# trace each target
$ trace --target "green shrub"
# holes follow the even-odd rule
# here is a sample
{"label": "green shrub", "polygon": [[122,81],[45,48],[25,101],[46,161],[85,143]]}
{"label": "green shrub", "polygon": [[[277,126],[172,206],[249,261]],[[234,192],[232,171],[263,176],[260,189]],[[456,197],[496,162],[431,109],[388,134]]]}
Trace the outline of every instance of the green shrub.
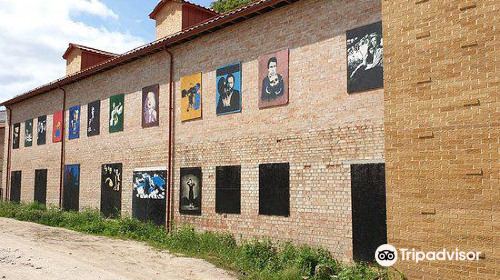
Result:
{"label": "green shrub", "polygon": [[0,202],[0,217],[14,218],[19,220],[34,222],[49,226],[60,227],[86,233],[147,242],[150,245],[160,249],[166,249],[173,253],[179,253],[184,255],[206,259],[216,265],[237,272],[241,279],[250,280],[301,280],[305,277],[312,280],[350,279],[354,280],[381,279],[405,279],[403,275],[397,272],[376,266],[372,267],[365,264],[344,265],[337,262],[327,250],[305,246],[296,247],[291,242],[273,243],[270,239],[245,241],[239,246],[234,237],[226,233],[205,232],[199,233],[189,226],[172,226],[171,232],[167,234],[164,227],[160,227],[150,223],[144,223],[132,218],[122,217],[115,219],[106,219],[97,210],[85,209],[79,212],[67,212],[40,204],[17,204],[5,202]]}

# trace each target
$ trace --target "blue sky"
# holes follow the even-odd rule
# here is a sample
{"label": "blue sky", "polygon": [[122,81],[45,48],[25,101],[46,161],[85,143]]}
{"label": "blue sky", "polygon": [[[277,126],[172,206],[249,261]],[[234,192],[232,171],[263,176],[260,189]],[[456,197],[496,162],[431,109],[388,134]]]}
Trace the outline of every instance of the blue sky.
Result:
{"label": "blue sky", "polygon": [[[5,0],[0,0],[0,54],[0,103],[8,99],[65,76],[65,61],[61,58],[69,43],[74,43],[116,53],[123,53],[149,42],[155,40],[155,24],[154,20],[149,19],[149,15],[160,0]],[[210,5],[211,0],[193,0],[192,2],[206,7]]]}
{"label": "blue sky", "polygon": [[[130,0],[126,1],[120,0],[100,0],[104,4],[120,17],[118,21],[109,21],[98,17],[85,14],[75,16],[75,18],[94,26],[105,25],[108,29],[126,33],[128,32],[132,35],[143,38],[146,41],[153,41],[155,36],[155,22],[149,18],[149,15],[160,0]],[[209,7],[211,2],[210,0],[195,0],[190,2],[207,7]]]}

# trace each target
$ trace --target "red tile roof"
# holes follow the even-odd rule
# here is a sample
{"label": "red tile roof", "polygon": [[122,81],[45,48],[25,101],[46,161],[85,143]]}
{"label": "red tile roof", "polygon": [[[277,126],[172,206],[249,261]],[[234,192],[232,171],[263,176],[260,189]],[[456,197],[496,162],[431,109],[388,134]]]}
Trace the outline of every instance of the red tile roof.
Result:
{"label": "red tile roof", "polygon": [[230,11],[211,18],[189,28],[185,29],[166,37],[164,37],[117,56],[113,57],[106,61],[89,68],[64,77],[47,84],[34,89],[4,102],[0,105],[7,106],[20,102],[24,100],[50,91],[75,82],[133,61],[145,56],[159,52],[167,48],[175,46],[224,28],[236,24],[274,9],[299,1],[300,0],[257,0]]}

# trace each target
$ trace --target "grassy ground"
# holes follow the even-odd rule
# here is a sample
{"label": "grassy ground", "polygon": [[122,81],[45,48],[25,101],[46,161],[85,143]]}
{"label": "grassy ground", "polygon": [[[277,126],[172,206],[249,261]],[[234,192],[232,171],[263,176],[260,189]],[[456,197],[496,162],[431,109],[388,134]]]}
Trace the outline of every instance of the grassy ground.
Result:
{"label": "grassy ground", "polygon": [[171,252],[204,259],[220,267],[237,272],[240,279],[251,280],[298,280],[307,279],[312,280],[347,279],[405,279],[400,273],[379,267],[362,264],[345,265],[338,262],[324,249],[305,246],[296,247],[290,243],[274,243],[269,240],[257,241],[244,241],[237,245],[233,235],[209,232],[198,233],[188,226],[175,227],[171,233],[167,234],[164,228],[156,226],[150,223],[143,223],[131,218],[121,218],[112,220],[103,218],[97,210],[86,210],[79,212],[63,212],[56,208],[47,208],[43,205],[37,204],[16,204],[0,202],[0,217],[5,217],[57,227],[61,227],[85,233],[147,242],[154,247],[167,250]]}

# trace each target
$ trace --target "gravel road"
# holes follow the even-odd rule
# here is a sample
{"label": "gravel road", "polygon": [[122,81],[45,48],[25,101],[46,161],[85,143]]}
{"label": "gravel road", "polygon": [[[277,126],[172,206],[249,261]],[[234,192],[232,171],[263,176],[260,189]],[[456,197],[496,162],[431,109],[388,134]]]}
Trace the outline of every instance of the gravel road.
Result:
{"label": "gravel road", "polygon": [[26,222],[22,222],[10,219],[0,218],[0,279],[15,280],[47,279],[54,280],[61,279],[93,280],[97,279],[110,280],[146,279],[179,280],[236,280],[236,278],[227,272],[203,260],[175,256],[164,251],[159,251],[143,243],[132,241],[127,241],[102,237],[87,235],[64,229],[54,228]]}

